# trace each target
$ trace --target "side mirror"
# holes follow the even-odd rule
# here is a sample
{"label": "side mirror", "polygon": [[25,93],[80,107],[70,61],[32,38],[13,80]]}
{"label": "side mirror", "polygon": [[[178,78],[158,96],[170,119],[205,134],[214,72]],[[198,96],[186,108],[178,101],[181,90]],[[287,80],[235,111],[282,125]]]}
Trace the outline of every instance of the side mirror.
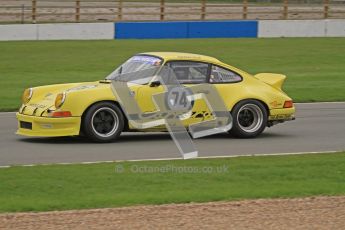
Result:
{"label": "side mirror", "polygon": [[161,82],[159,81],[152,81],[149,86],[152,87],[157,87],[161,85]]}

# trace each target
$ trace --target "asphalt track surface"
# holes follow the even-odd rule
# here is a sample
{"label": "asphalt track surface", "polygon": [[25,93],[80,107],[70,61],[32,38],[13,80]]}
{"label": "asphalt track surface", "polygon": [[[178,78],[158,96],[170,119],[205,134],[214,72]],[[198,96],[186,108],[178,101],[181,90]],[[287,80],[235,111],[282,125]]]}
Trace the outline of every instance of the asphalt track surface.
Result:
{"label": "asphalt track surface", "polygon": [[[180,153],[168,133],[123,133],[118,141],[111,143],[103,144],[91,143],[86,139],[75,137],[45,138],[29,138],[15,135],[17,125],[15,113],[0,113],[0,166],[60,163],[73,163],[106,161],[175,158],[181,158]],[[237,139],[226,134],[215,135],[194,140],[195,145],[201,157],[243,155],[312,152],[345,151],[345,103],[339,103],[317,103],[297,104],[296,120],[277,125],[266,129],[262,135],[254,139]]]}

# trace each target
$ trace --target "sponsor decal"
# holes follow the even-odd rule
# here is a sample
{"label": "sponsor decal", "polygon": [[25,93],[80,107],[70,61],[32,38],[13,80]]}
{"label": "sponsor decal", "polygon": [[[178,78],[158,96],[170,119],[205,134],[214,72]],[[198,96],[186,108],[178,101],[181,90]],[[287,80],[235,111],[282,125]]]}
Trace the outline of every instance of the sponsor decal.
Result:
{"label": "sponsor decal", "polygon": [[143,62],[153,65],[160,65],[161,61],[161,59],[155,57],[149,56],[136,56],[132,57],[129,61],[132,62]]}
{"label": "sponsor decal", "polygon": [[71,88],[65,91],[68,92],[77,91],[82,90],[95,88],[98,86],[96,85],[84,85],[80,86],[76,86],[78,87]]}
{"label": "sponsor decal", "polygon": [[47,105],[35,104],[29,104],[29,106],[37,108],[43,109],[47,107]]}

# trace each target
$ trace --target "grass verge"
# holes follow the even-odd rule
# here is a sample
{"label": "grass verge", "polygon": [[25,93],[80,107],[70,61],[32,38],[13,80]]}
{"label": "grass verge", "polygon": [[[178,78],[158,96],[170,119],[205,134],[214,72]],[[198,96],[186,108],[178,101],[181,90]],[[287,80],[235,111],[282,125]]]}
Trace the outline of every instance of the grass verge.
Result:
{"label": "grass verge", "polygon": [[125,40],[93,41],[42,41],[20,42],[0,42],[0,80],[1,84],[0,99],[0,111],[14,111],[20,106],[20,96],[25,88],[35,86],[59,83],[101,80],[117,66],[135,53],[151,51],[169,51],[190,52],[214,56],[223,61],[251,73],[266,72],[273,72],[286,74],[288,78],[284,86],[285,91],[297,102],[328,101],[345,101],[345,95],[344,90],[345,86],[345,38],[269,38],[265,39],[199,39]]}
{"label": "grass verge", "polygon": [[0,169],[0,212],[38,211],[78,209],[125,206],[143,204],[182,203],[243,199],[289,197],[298,197],[320,195],[345,195],[345,152],[337,153],[281,156],[241,157],[234,158],[136,162],[103,163],[87,165],[53,165],[28,167],[18,166]]}

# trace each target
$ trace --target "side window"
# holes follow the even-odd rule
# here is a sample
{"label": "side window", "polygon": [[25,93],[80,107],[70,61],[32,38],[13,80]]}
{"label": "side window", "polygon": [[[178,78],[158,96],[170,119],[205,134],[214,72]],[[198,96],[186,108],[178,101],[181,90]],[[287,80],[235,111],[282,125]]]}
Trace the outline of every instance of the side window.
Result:
{"label": "side window", "polygon": [[211,71],[210,79],[210,83],[231,83],[238,82],[242,80],[242,77],[238,74],[227,69],[226,69],[213,65]]}
{"label": "side window", "polygon": [[190,83],[191,84],[206,83],[207,79],[208,67],[209,65],[206,63],[190,61],[172,61],[168,63],[168,65],[173,71],[180,84],[186,84]]}

